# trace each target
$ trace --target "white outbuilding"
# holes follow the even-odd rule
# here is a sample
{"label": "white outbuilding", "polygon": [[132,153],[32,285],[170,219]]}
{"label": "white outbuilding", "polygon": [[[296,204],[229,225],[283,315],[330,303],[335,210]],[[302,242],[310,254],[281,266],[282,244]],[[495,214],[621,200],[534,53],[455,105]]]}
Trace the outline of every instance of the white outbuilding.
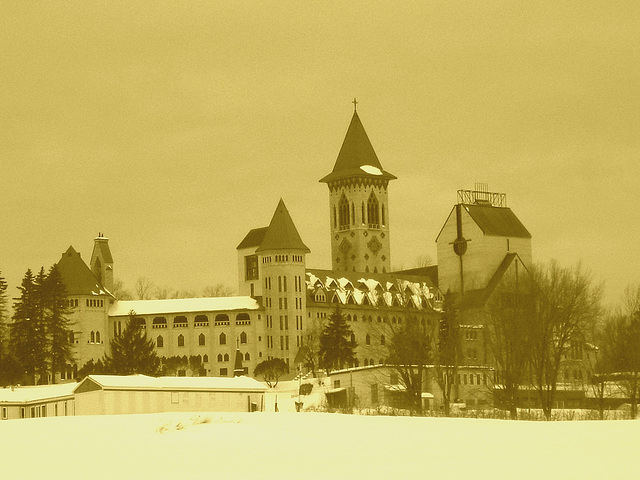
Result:
{"label": "white outbuilding", "polygon": [[265,385],[254,379],[245,376],[228,378],[222,377],[151,377],[143,375],[122,376],[102,375],[90,375],[77,385],[74,391],[75,397],[75,415],[131,414],[176,411],[216,411],[237,412],[260,411],[264,409],[264,396],[267,389]]}

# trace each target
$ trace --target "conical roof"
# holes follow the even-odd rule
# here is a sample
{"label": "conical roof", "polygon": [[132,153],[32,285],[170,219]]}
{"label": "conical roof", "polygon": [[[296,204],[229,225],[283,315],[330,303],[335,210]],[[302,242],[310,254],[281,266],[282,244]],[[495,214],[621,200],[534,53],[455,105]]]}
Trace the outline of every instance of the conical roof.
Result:
{"label": "conical roof", "polygon": [[68,295],[111,295],[101,284],[81,258],[80,255],[71,245],[66,252],[62,254],[60,261],[56,264],[59,270]]}
{"label": "conical roof", "polygon": [[256,252],[260,252],[270,250],[302,250],[308,253],[310,252],[309,248],[304,244],[282,199],[280,200],[262,241]]}
{"label": "conical roof", "polygon": [[319,180],[325,183],[344,178],[353,177],[361,177],[382,178],[388,180],[397,178],[388,172],[384,171],[356,111],[355,110],[341,148],[334,166],[332,173]]}

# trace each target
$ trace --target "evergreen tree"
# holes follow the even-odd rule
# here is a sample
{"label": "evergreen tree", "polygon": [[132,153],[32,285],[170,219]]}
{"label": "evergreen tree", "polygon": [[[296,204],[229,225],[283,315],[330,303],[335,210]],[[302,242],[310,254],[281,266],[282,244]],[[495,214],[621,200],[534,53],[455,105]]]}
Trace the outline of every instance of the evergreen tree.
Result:
{"label": "evergreen tree", "polygon": [[105,366],[105,370],[111,374],[122,375],[140,374],[155,375],[159,372],[160,360],[156,353],[154,341],[147,338],[146,331],[140,328],[139,324],[136,320],[136,313],[133,311],[129,311],[129,319],[125,328],[122,333],[111,340],[110,345],[111,356],[105,355],[104,362]]}
{"label": "evergreen tree", "polygon": [[327,324],[323,329],[320,339],[320,347],[319,352],[320,362],[320,366],[329,370],[336,369],[340,369],[344,366],[353,364],[355,360],[355,354],[354,352],[356,345],[351,339],[353,333],[340,311],[339,305],[337,305]]}
{"label": "evergreen tree", "polygon": [[0,363],[3,357],[8,354],[7,349],[7,326],[6,322],[7,318],[7,298],[6,296],[7,284],[6,280],[2,276],[0,271]]}
{"label": "evergreen tree", "polygon": [[30,268],[25,274],[20,287],[20,297],[14,304],[13,323],[10,330],[10,352],[20,366],[21,372],[27,377],[23,380],[27,383],[35,383],[36,375],[43,372],[46,365],[46,337],[40,309],[38,305],[39,285],[35,282],[44,280],[44,272],[41,270],[42,276],[38,274],[38,281],[34,278]]}
{"label": "evergreen tree", "polygon": [[60,272],[55,264],[50,270],[45,280],[44,287],[44,296],[46,310],[45,315],[45,321],[48,343],[47,353],[53,381],[55,384],[55,374],[66,370],[67,363],[73,362],[73,357],[72,346],[69,339],[72,331],[70,328],[70,322],[67,317],[71,312],[67,304],[67,297],[66,288],[64,284]]}

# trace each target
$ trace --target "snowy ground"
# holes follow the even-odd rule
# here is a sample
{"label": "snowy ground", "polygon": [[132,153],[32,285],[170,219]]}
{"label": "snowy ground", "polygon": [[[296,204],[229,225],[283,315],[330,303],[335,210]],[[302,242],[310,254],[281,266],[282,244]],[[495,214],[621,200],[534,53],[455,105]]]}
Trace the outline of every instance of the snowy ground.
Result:
{"label": "snowy ground", "polygon": [[369,479],[424,478],[447,479],[610,479],[639,478],[640,421],[520,422],[493,420],[366,416],[318,413],[231,413],[186,414],[182,413],[141,415],[43,418],[0,422],[0,477],[7,478],[174,479],[178,478],[267,479],[365,478]]}

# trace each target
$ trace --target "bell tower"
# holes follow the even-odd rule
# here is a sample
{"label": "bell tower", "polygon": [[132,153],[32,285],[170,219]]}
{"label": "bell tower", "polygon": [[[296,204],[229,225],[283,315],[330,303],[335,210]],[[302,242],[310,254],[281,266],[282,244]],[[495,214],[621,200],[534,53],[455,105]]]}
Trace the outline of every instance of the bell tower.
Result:
{"label": "bell tower", "polygon": [[354,98],[354,113],[332,172],[319,181],[329,186],[332,267],[333,271],[382,273],[390,271],[390,252],[388,182],[397,178],[383,169],[357,113],[357,103]]}

